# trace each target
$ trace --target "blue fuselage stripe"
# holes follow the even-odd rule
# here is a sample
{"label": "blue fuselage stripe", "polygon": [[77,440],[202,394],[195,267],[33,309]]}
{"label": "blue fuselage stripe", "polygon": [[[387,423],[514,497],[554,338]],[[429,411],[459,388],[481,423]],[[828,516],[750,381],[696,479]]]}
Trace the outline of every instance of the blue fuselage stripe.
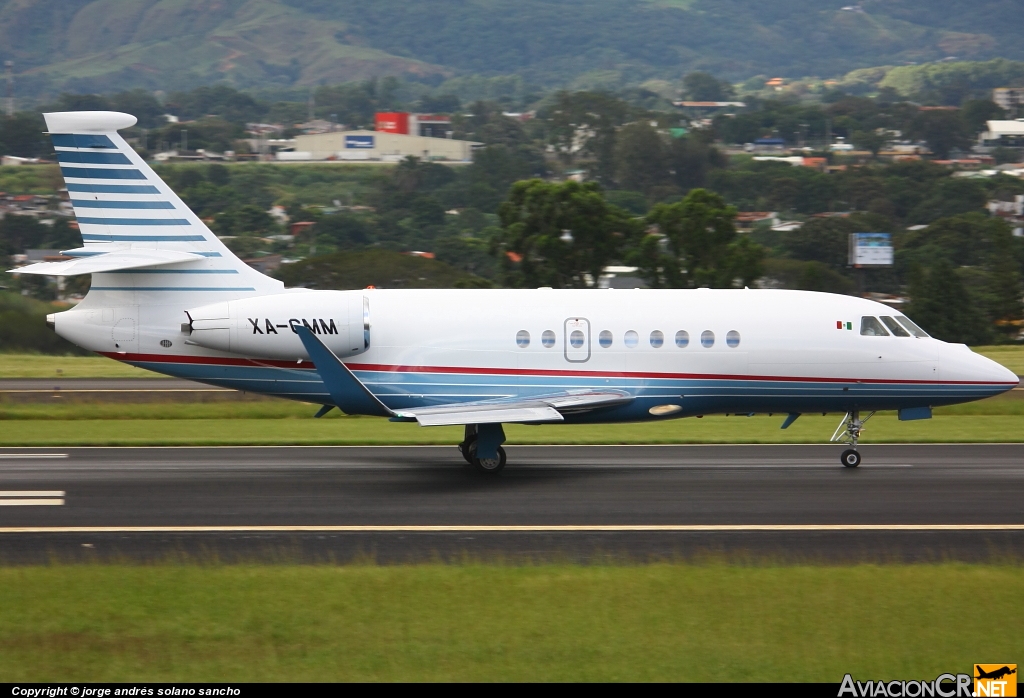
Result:
{"label": "blue fuselage stripe", "polygon": [[[648,408],[662,404],[677,404],[683,408],[682,416],[721,413],[845,412],[850,409],[896,409],[951,404],[990,396],[1006,391],[1003,385],[934,383],[876,384],[850,382],[851,390],[843,391],[845,383],[741,378],[643,378],[592,376],[552,376],[486,375],[368,370],[354,369],[356,376],[390,408],[396,409],[515,396],[528,397],[581,388],[620,389],[636,397],[634,403],[577,417],[569,416],[566,421],[625,421],[649,419]],[[235,389],[330,404],[330,398],[316,370],[252,366],[233,366],[179,363],[170,358],[167,362],[131,362],[154,371]]]}

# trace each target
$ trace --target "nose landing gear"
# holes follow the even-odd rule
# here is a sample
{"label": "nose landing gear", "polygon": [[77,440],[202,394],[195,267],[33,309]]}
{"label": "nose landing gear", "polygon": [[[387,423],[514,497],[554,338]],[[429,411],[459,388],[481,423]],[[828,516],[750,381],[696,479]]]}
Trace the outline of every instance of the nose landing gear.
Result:
{"label": "nose landing gear", "polygon": [[865,423],[873,416],[874,412],[870,413],[861,421],[859,409],[846,413],[829,442],[847,444],[852,446],[841,454],[840,460],[843,466],[850,468],[858,467],[862,458],[857,450],[858,441]]}

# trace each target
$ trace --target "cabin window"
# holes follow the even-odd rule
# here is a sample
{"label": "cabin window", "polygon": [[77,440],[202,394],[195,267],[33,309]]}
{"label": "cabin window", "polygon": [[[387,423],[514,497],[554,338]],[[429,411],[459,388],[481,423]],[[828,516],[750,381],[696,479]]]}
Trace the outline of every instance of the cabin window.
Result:
{"label": "cabin window", "polygon": [[715,336],[713,332],[714,331],[706,330],[701,334],[701,343],[704,348],[710,348],[714,346],[715,340]]}
{"label": "cabin window", "polygon": [[516,336],[516,341],[517,345],[521,348],[526,348],[529,346],[531,337],[529,332],[525,330],[520,330]]}
{"label": "cabin window", "polygon": [[653,330],[650,335],[650,343],[653,348],[659,348],[663,346],[664,342],[664,336],[662,332],[658,330]]}
{"label": "cabin window", "polygon": [[542,334],[541,340],[542,344],[545,348],[550,348],[554,346],[556,338],[555,333],[551,330],[545,330]]}
{"label": "cabin window", "polygon": [[910,331],[913,336],[921,338],[926,338],[930,336],[927,333],[905,316],[896,316],[896,318],[904,327]]}
{"label": "cabin window", "polygon": [[599,343],[602,348],[608,348],[612,346],[613,341],[613,337],[612,333],[608,330],[602,330],[599,335]]}
{"label": "cabin window", "polygon": [[678,348],[686,348],[689,343],[689,333],[684,330],[678,330],[675,335],[675,343]]}
{"label": "cabin window", "polygon": [[865,336],[888,336],[889,334],[884,328],[877,318],[870,316],[862,316],[860,335]]}
{"label": "cabin window", "polygon": [[735,348],[739,346],[740,342],[740,335],[738,331],[734,330],[730,330],[727,334],[726,339],[727,345],[731,348]]}
{"label": "cabin window", "polygon": [[908,337],[912,335],[899,325],[894,318],[887,316],[880,316],[880,319],[885,326],[894,335],[900,337]]}
{"label": "cabin window", "polygon": [[635,330],[630,330],[625,333],[624,338],[624,342],[627,347],[632,348],[636,347],[638,343],[638,334]]}
{"label": "cabin window", "polygon": [[569,337],[569,342],[572,347],[576,349],[583,347],[585,341],[585,337],[584,333],[580,330],[573,330]]}

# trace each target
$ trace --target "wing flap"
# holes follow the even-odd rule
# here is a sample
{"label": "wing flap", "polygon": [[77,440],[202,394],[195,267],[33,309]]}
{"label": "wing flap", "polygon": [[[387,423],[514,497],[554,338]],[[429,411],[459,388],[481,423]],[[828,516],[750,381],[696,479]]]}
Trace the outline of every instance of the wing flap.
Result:
{"label": "wing flap", "polygon": [[489,409],[481,408],[472,409],[457,405],[452,405],[443,410],[437,410],[431,413],[418,410],[412,415],[405,411],[398,412],[399,416],[413,416],[421,426],[438,426],[507,423],[548,422],[560,422],[564,419],[558,411],[548,406],[521,406],[509,405],[495,406]]}
{"label": "wing flap", "polygon": [[42,262],[8,270],[10,273],[67,276],[160,266],[200,260],[205,259],[202,255],[176,250],[140,249],[107,252],[68,260],[52,262]]}
{"label": "wing flap", "polygon": [[578,413],[600,408],[629,403],[633,398],[629,394],[621,391],[576,391],[529,398],[511,398],[499,401],[468,403],[456,403],[431,407],[397,410],[395,416],[414,419],[422,426],[431,426],[500,423],[555,422],[564,421],[564,414]]}

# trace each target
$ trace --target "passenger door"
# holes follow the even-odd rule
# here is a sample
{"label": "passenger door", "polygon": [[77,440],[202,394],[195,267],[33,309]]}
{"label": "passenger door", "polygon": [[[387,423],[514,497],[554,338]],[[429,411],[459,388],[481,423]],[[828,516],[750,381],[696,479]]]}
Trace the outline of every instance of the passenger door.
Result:
{"label": "passenger door", "polygon": [[590,324],[588,319],[582,318],[567,318],[564,323],[564,356],[567,361],[573,363],[583,363],[589,361],[591,354]]}

